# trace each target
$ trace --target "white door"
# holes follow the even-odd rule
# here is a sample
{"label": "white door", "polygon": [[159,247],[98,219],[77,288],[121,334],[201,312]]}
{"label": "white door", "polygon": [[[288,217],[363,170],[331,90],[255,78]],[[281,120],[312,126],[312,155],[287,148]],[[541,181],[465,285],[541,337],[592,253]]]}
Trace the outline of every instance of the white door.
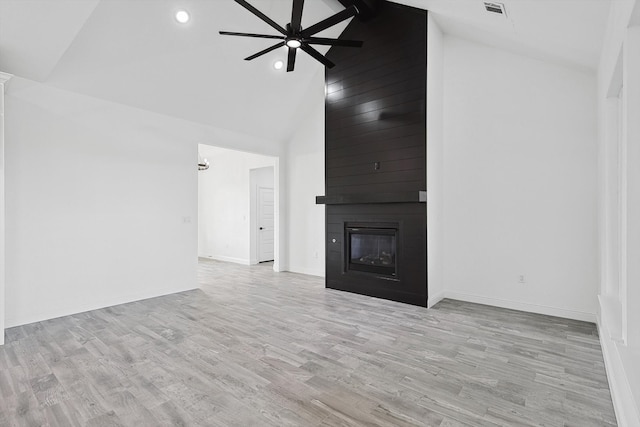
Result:
{"label": "white door", "polygon": [[257,223],[258,227],[258,262],[261,262],[274,260],[274,192],[272,188],[268,188],[258,187],[258,219]]}

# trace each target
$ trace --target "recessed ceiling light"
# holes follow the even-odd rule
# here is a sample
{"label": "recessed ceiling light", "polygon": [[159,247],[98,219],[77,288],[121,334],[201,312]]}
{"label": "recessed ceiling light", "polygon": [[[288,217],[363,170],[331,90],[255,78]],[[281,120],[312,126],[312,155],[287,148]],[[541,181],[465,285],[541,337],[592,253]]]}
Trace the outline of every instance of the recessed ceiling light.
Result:
{"label": "recessed ceiling light", "polygon": [[273,67],[277,70],[279,70],[283,68],[284,64],[285,63],[281,60],[278,60],[274,62]]}
{"label": "recessed ceiling light", "polygon": [[178,10],[180,11],[176,12],[175,17],[178,22],[183,24],[188,22],[190,20],[190,16],[188,12],[184,10]]}
{"label": "recessed ceiling light", "polygon": [[286,41],[286,45],[291,48],[298,48],[301,46],[301,42],[299,40],[295,39],[290,39]]}

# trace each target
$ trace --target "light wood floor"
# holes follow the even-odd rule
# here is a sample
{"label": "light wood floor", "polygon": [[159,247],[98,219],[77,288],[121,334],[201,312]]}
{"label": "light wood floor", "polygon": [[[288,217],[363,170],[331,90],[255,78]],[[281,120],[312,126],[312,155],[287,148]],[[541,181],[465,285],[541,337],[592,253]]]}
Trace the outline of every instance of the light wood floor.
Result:
{"label": "light wood floor", "polygon": [[0,425],[105,426],[345,426],[611,426],[615,421],[596,329],[593,324],[445,300],[432,310],[326,289],[322,279],[291,273],[275,274],[266,266],[247,267],[201,259],[200,272],[201,289],[8,329],[6,346],[0,348]]}

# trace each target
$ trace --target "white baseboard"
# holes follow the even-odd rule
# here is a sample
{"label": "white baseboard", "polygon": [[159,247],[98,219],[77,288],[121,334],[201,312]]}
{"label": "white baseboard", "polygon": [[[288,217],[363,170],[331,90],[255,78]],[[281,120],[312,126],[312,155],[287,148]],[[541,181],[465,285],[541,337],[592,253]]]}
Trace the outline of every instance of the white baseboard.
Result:
{"label": "white baseboard", "polygon": [[433,295],[429,295],[428,297],[427,304],[427,308],[431,308],[432,307],[445,298],[445,293],[446,292],[443,291],[436,293]]}
{"label": "white baseboard", "polygon": [[187,286],[183,288],[176,287],[168,289],[156,289],[151,292],[139,293],[118,296],[99,301],[82,302],[73,306],[59,307],[53,307],[43,312],[40,312],[36,315],[29,315],[16,318],[6,318],[6,329],[14,327],[57,318],[86,312],[90,311],[143,300],[191,290],[198,289],[198,286]]}
{"label": "white baseboard", "polygon": [[222,261],[235,263],[245,265],[251,265],[249,259],[241,258],[231,257],[220,255],[200,255],[200,257],[212,259]]}
{"label": "white baseboard", "polygon": [[289,266],[288,270],[285,270],[290,272],[308,275],[320,277],[325,277],[325,270],[323,269],[311,268],[296,266]]}
{"label": "white baseboard", "polygon": [[445,291],[444,298],[448,298],[463,301],[494,306],[504,308],[553,316],[596,323],[596,313],[591,313],[571,310],[550,306],[527,303],[507,300],[457,292]]}
{"label": "white baseboard", "polygon": [[606,317],[598,316],[598,322],[597,322],[605,366],[614,408],[619,427],[629,427],[640,426],[640,409],[636,402],[640,397],[634,398],[633,392],[628,379],[628,373],[621,356],[619,346],[623,344],[612,339],[609,333],[607,332],[609,328],[606,324]]}

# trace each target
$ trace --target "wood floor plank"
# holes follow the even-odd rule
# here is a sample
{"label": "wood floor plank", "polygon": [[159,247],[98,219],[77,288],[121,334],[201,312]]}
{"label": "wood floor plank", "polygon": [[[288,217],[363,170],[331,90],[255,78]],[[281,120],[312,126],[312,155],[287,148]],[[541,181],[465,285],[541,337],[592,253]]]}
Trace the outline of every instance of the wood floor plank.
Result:
{"label": "wood floor plank", "polygon": [[449,300],[429,309],[327,289],[322,278],[289,273],[274,273],[269,265],[245,266],[201,259],[198,273],[200,289],[11,328],[6,331],[6,345],[0,348],[0,426],[245,426],[432,426],[436,427],[483,426],[616,426],[597,330],[594,324]]}

